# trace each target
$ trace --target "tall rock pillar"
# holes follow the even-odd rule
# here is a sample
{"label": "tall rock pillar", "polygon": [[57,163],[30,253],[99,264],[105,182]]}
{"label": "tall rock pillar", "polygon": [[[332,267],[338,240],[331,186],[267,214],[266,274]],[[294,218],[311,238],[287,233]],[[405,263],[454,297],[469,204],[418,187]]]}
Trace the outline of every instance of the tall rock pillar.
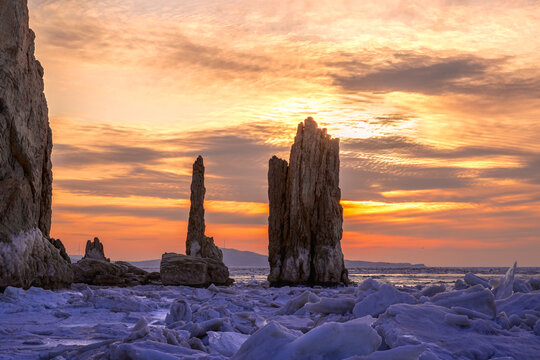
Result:
{"label": "tall rock pillar", "polygon": [[214,243],[214,238],[205,236],[204,199],[206,191],[204,184],[204,177],[205,169],[202,156],[198,156],[193,165],[193,169],[190,199],[191,203],[188,224],[188,229],[186,243],[186,254],[194,257],[209,258],[222,261],[223,257],[222,252]]}
{"label": "tall rock pillar", "polygon": [[48,240],[51,222],[52,171],[51,166],[52,135],[48,120],[48,110],[44,94],[43,69],[34,56],[34,33],[30,30],[27,4],[27,0],[0,0],[0,289],[9,286],[27,287],[31,286],[54,287],[70,284],[73,274],[59,252]]}
{"label": "tall rock pillar", "polygon": [[299,124],[294,143],[291,149],[289,164],[284,160],[274,157],[270,159],[268,176],[269,188],[269,253],[270,273],[268,279],[273,285],[292,284],[336,284],[349,282],[340,243],[342,236],[343,210],[340,204],[341,192],[339,186],[339,139],[333,139],[326,133],[326,129],[320,129],[312,118],[308,117],[304,122]]}

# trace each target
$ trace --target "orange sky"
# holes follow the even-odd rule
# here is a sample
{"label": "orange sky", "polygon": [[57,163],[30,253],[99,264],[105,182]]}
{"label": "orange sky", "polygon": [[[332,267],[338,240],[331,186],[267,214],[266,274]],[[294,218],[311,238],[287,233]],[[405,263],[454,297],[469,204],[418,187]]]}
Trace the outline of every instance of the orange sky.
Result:
{"label": "orange sky", "polygon": [[165,251],[184,252],[191,166],[198,154],[205,156],[207,197],[207,233],[221,246],[267,253],[267,161],[274,153],[287,159],[297,123],[311,115],[341,142],[341,184],[345,218],[342,245],[346,258],[373,261],[402,261],[435,265],[510,265],[516,259],[519,265],[540,266],[540,29],[540,3],[531,1],[322,1],[199,0],[186,2],[163,0],[29,0],[31,26],[36,33],[36,55],[45,68],[45,87],[53,135],[53,236],[61,238],[70,254],[83,251],[85,241],[97,235],[104,243],[108,257],[135,260],[158,258]]}

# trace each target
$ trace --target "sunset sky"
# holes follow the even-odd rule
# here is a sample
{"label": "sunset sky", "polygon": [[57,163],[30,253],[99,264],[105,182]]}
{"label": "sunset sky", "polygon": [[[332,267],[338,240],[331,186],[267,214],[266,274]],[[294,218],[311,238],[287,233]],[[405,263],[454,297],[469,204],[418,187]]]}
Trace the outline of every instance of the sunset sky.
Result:
{"label": "sunset sky", "polygon": [[141,260],[159,258],[164,251],[185,252],[192,163],[200,153],[206,159],[206,235],[213,236],[218,246],[267,253],[267,160],[274,154],[287,159],[297,124],[310,115],[333,136],[341,138],[341,184],[344,213],[343,249],[345,258],[372,261],[401,261],[446,266],[475,265],[540,265],[540,1],[368,1],[136,0],[29,0],[30,24],[36,34],[36,56],[45,68],[45,88],[53,137],[53,222],[51,235],[61,239],[71,255],[83,251],[86,240],[97,236],[104,242],[106,255],[114,259]]}

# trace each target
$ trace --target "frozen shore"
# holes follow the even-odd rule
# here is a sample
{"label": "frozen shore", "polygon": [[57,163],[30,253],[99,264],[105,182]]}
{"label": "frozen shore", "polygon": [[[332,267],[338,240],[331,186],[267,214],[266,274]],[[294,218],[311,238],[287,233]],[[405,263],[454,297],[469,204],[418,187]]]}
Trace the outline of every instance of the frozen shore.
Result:
{"label": "frozen shore", "polygon": [[511,269],[505,276],[484,277],[468,274],[456,283],[434,280],[431,284],[415,282],[413,276],[410,285],[395,286],[370,278],[349,287],[323,288],[297,287],[269,288],[266,282],[248,278],[248,273],[238,274],[239,282],[231,287],[190,288],[186,287],[141,286],[130,288],[101,288],[77,284],[68,290],[51,291],[34,288],[26,290],[8,287],[0,297],[0,359],[179,359],[347,359],[514,359],[518,360],[537,359],[540,352],[540,278],[528,275],[517,277]]}

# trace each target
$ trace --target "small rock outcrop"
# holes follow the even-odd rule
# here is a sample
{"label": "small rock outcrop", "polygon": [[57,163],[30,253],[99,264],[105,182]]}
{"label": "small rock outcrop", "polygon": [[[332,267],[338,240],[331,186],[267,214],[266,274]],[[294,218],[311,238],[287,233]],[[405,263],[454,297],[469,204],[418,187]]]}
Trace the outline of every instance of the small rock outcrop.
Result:
{"label": "small rock outcrop", "polygon": [[229,278],[229,272],[227,267],[223,262],[223,253],[214,243],[213,238],[205,236],[204,203],[204,199],[206,190],[204,186],[204,166],[203,159],[200,155],[193,165],[193,173],[190,198],[191,202],[186,243],[186,255],[171,253],[163,254],[160,268],[161,280],[163,285],[207,286],[211,284],[220,285],[227,285],[232,284],[233,280]]}
{"label": "small rock outcrop", "polygon": [[229,273],[228,269],[223,262],[209,258],[202,258],[172,253],[165,253],[162,257],[160,268],[161,280],[163,285],[182,285],[200,287],[205,287],[211,284],[220,285],[229,285],[233,282],[229,277]]}
{"label": "small rock outcrop", "polygon": [[52,288],[67,286],[71,283],[72,275],[69,265],[62,257],[59,250],[48,241],[51,222],[52,173],[51,166],[52,135],[48,119],[48,109],[44,94],[43,69],[34,56],[34,33],[30,30],[27,4],[27,0],[0,0],[0,289],[8,286],[25,287],[34,286]]}
{"label": "small rock outcrop", "polygon": [[59,250],[61,258],[62,257],[69,265],[71,262],[71,260],[68,254],[67,253],[65,248],[63,244],[60,239],[49,238],[49,242],[56,248]]}
{"label": "small rock outcrop", "polygon": [[149,273],[127,262],[119,261],[112,263],[109,259],[105,257],[103,245],[98,238],[94,238],[94,241],[87,241],[85,254],[83,258],[76,263],[71,265],[74,275],[74,283],[83,283],[91,285],[108,286],[132,286],[148,284],[159,284],[159,274],[155,273]]}
{"label": "small rock outcrop", "polygon": [[99,238],[95,237],[93,241],[89,240],[87,240],[85,251],[85,255],[84,255],[83,259],[92,259],[105,261],[109,262],[111,260],[107,258],[106,258],[104,254],[104,250],[103,245],[100,241]]}
{"label": "small rock outcrop", "polygon": [[202,156],[198,156],[193,165],[193,170],[191,188],[191,194],[190,199],[191,203],[188,224],[188,229],[186,243],[186,254],[190,256],[215,259],[222,262],[223,256],[222,252],[214,243],[213,238],[205,235],[204,203],[204,199],[206,191],[204,184],[204,177],[205,169]]}
{"label": "small rock outcrop", "polygon": [[294,143],[291,149],[289,165],[286,161],[275,157],[270,158],[268,175],[269,189],[269,255],[270,273],[268,277],[269,282],[274,285],[297,284],[336,284],[349,282],[340,243],[342,236],[343,210],[340,204],[341,192],[339,186],[339,139],[333,139],[326,133],[326,129],[320,129],[312,118],[308,117],[305,122],[299,124]]}

